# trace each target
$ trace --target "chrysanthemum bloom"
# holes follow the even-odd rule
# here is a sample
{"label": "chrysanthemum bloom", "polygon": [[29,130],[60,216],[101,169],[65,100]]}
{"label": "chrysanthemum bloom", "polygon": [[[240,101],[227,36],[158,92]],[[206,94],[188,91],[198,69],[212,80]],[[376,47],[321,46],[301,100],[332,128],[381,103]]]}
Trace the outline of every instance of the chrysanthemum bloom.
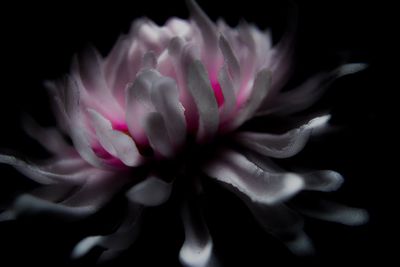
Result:
{"label": "chrysanthemum bloom", "polygon": [[[293,252],[305,253],[313,248],[302,228],[302,218],[284,204],[302,190],[333,191],[340,186],[343,179],[338,173],[328,170],[294,172],[280,168],[274,159],[291,157],[302,150],[311,135],[326,125],[329,119],[328,114],[306,120],[300,120],[283,131],[266,132],[254,129],[249,121],[258,116],[284,117],[305,110],[317,100],[323,86],[340,76],[355,72],[363,68],[362,64],[349,64],[311,78],[298,88],[282,91],[290,70],[291,34],[285,35],[276,46],[272,45],[270,34],[243,22],[236,28],[231,28],[222,21],[215,24],[207,17],[194,1],[187,1],[192,16],[189,21],[173,18],[161,27],[146,19],[136,20],[130,33],[121,37],[107,57],[103,58],[95,49],[90,48],[74,59],[70,75],[59,81],[48,83],[60,132],[55,129],[43,129],[30,120],[25,123],[27,132],[54,155],[49,161],[38,163],[28,162],[11,155],[0,155],[0,161],[12,165],[21,172],[43,186],[30,193],[17,197],[13,206],[2,214],[2,219],[14,219],[23,214],[36,213],[48,213],[71,220],[79,220],[96,212],[116,194],[124,194],[129,202],[129,211],[126,219],[113,234],[105,236],[91,236],[84,239],[73,250],[73,257],[82,256],[96,245],[104,248],[103,259],[111,257],[129,246],[136,239],[142,208],[159,205],[167,201],[175,184],[182,190],[182,218],[186,238],[178,255],[184,266],[207,266],[212,258],[213,245],[196,200],[202,192],[202,179],[212,179],[222,184],[242,199],[265,229],[282,239]],[[366,221],[366,213],[362,210],[325,203],[325,208],[320,210],[306,210],[307,215],[354,226]],[[72,146],[62,138],[62,134],[68,135],[72,141]]]}

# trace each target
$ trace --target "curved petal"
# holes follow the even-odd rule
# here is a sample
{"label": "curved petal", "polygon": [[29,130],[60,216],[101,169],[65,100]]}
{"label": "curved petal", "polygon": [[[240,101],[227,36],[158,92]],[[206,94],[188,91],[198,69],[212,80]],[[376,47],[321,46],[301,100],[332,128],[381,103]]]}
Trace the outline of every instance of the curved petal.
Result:
{"label": "curved petal", "polygon": [[285,241],[284,242],[285,244],[292,253],[296,255],[303,256],[312,255],[315,253],[315,249],[313,243],[306,233],[303,231],[299,231],[291,240]]}
{"label": "curved petal", "polygon": [[203,170],[208,175],[229,186],[229,188],[237,190],[245,195],[255,202],[267,204],[272,204],[281,202],[291,197],[303,189],[304,183],[302,179],[299,175],[292,173],[277,173],[265,171],[259,167],[242,155],[232,151],[225,151],[216,159],[207,165]]}
{"label": "curved petal", "polygon": [[179,94],[178,89],[174,80],[170,78],[165,77],[161,77],[153,86],[151,94],[151,98],[156,110],[163,116],[164,121],[169,122],[166,125],[167,132],[170,139],[176,148],[180,148],[186,140],[186,123],[184,113],[184,108],[179,100]]}
{"label": "curved petal", "polygon": [[235,140],[240,144],[249,149],[263,155],[276,158],[286,158],[294,156],[303,149],[313,132],[322,130],[326,125],[330,118],[330,114],[314,118],[307,123],[298,128],[294,129],[283,134],[274,134],[250,132],[240,132],[234,135]]}
{"label": "curved petal", "polygon": [[146,117],[144,121],[144,129],[150,144],[150,145],[154,151],[165,157],[170,157],[174,152],[173,148],[172,143],[167,133],[167,127],[165,122],[161,114],[157,112],[150,112]]}
{"label": "curved petal", "polygon": [[93,169],[86,174],[86,179],[84,183],[72,194],[67,198],[59,203],[64,205],[73,207],[86,206],[90,206],[97,210],[100,208],[116,194],[132,177],[127,176],[122,173],[107,172],[97,169]]}
{"label": "curved petal", "polygon": [[52,184],[62,182],[73,184],[80,184],[86,180],[87,174],[91,172],[91,168],[88,168],[83,160],[65,159],[59,159],[54,162],[47,164],[42,164],[42,165],[31,163],[11,155],[0,154],[0,163],[2,163],[10,165],[31,179],[41,184]]}
{"label": "curved petal", "polygon": [[271,72],[267,69],[263,69],[258,73],[256,77],[251,91],[248,97],[241,95],[238,96],[238,101],[244,101],[240,99],[246,98],[245,103],[238,103],[242,105],[241,106],[238,111],[238,115],[229,128],[234,129],[239,126],[251,117],[256,111],[268,93],[270,89],[271,83]]}
{"label": "curved petal", "polygon": [[142,182],[134,186],[129,190],[127,191],[126,195],[132,202],[140,204],[146,206],[157,206],[162,204],[167,201],[171,193],[172,189],[171,184],[167,183],[160,179],[153,176],[147,178]]}
{"label": "curved petal", "polygon": [[143,126],[144,118],[145,120],[147,113],[155,111],[150,97],[152,84],[159,78],[159,74],[154,70],[150,69],[146,69],[139,73],[135,80],[133,84],[127,88],[126,93],[126,122],[130,133],[134,139],[139,145],[143,145],[148,143],[147,137],[144,131]]}
{"label": "curved petal", "polygon": [[185,203],[182,209],[182,216],[183,224],[185,232],[185,239],[184,243],[181,248],[179,254],[179,258],[182,265],[188,267],[206,267],[210,264],[212,257],[213,243],[207,227],[203,218],[199,210],[195,207],[189,207],[188,203]]}
{"label": "curved petal", "polygon": [[277,158],[287,158],[295,155],[303,149],[305,145],[309,138],[311,131],[306,127],[300,127],[300,128],[292,130],[283,134],[270,134],[266,133],[244,132],[240,132],[235,135],[235,140],[242,145],[246,147],[263,155],[272,157]]}
{"label": "curved petal", "polygon": [[37,216],[50,215],[54,218],[62,219],[68,221],[74,221],[82,219],[92,214],[96,211],[93,206],[88,206],[72,207],[50,202],[33,196],[31,195],[25,194],[18,197],[15,201],[12,208],[9,210],[16,218],[24,216]]}
{"label": "curved petal", "polygon": [[221,35],[219,39],[219,46],[222,53],[224,57],[224,59],[228,67],[228,69],[233,81],[233,83],[235,86],[235,92],[237,91],[241,82],[241,71],[239,63],[237,58],[229,43],[225,38],[225,37]]}
{"label": "curved petal", "polygon": [[210,56],[214,56],[217,48],[217,32],[214,24],[203,11],[197,3],[193,0],[186,0],[187,6],[192,16],[202,35],[204,45],[207,52],[211,54]]}
{"label": "curved petal", "polygon": [[346,225],[355,226],[364,224],[369,221],[369,216],[367,211],[363,209],[356,208],[350,207],[336,203],[321,200],[316,202],[314,201],[314,205],[312,206],[303,207],[299,209],[302,213],[310,217],[331,222],[338,223]]}
{"label": "curved petal", "polygon": [[48,151],[54,154],[65,154],[74,149],[71,146],[67,144],[60,132],[55,128],[46,128],[42,127],[35,122],[30,116],[25,116],[22,124],[25,131],[30,137],[34,139],[38,142]]}
{"label": "curved petal", "polygon": [[100,256],[99,261],[103,262],[111,259],[130,246],[137,238],[140,228],[140,217],[142,212],[142,208],[131,204],[129,208],[127,216],[125,219],[115,232],[109,235],[100,236],[90,236],[83,239],[77,244],[75,246],[70,256],[75,259],[80,258],[84,256],[91,250],[96,246],[100,246],[105,249]]}
{"label": "curved petal", "polygon": [[101,56],[97,50],[93,47],[87,47],[84,52],[79,54],[78,64],[79,66],[79,75],[82,81],[85,88],[90,92],[96,93],[103,94],[108,90],[108,87],[105,78],[103,64]]}
{"label": "curved petal", "polygon": [[258,113],[260,115],[267,115],[273,113],[284,115],[290,114],[304,110],[312,106],[323,94],[336,79],[346,75],[354,74],[365,69],[368,65],[359,63],[355,63],[353,64],[345,64],[330,72],[321,73],[314,76],[305,81],[305,82],[296,88],[287,92],[283,92],[273,101],[265,104]]}
{"label": "curved petal", "polygon": [[229,74],[227,65],[225,64],[220,70],[218,76],[218,81],[221,87],[223,95],[224,102],[221,111],[221,120],[224,120],[220,123],[224,123],[226,120],[231,119],[232,112],[234,111],[236,103],[235,88],[233,81]]}
{"label": "curved petal", "polygon": [[106,119],[100,114],[96,111],[91,109],[88,111],[92,118],[93,124],[97,135],[101,144],[107,152],[116,157],[120,159],[125,165],[130,166],[137,166],[140,162],[141,157],[135,144],[131,137],[119,131],[113,129],[111,122]]}
{"label": "curved petal", "polygon": [[308,190],[312,190],[326,192],[335,191],[342,185],[343,181],[343,177],[338,173],[334,171],[328,170],[320,170],[322,171],[318,171],[310,172],[305,174],[301,174],[302,177],[305,183],[305,189]]}
{"label": "curved petal", "polygon": [[210,83],[207,72],[202,63],[198,60],[194,60],[189,66],[188,73],[188,89],[194,100],[199,114],[199,127],[197,135],[198,140],[202,141],[206,141],[215,135],[218,129],[219,122],[219,118],[218,105],[215,97],[214,92]]}
{"label": "curved petal", "polygon": [[103,168],[104,166],[101,160],[97,156],[93,150],[90,144],[88,136],[87,129],[86,125],[84,125],[81,111],[80,100],[80,94],[77,83],[70,76],[67,81],[69,90],[66,93],[65,99],[65,103],[61,103],[61,99],[55,99],[61,107],[64,106],[62,113],[63,120],[68,123],[68,129],[70,136],[75,148],[80,155],[84,159],[91,164],[96,167]]}

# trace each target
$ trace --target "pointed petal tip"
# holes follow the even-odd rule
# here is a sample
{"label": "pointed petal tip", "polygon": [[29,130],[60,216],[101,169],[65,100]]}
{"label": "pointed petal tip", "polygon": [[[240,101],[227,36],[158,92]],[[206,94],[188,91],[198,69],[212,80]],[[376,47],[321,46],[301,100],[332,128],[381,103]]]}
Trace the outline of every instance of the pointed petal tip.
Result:
{"label": "pointed petal tip", "polygon": [[337,74],[339,77],[352,74],[365,70],[368,66],[368,64],[366,63],[349,63],[341,66],[337,69]]}
{"label": "pointed petal tip", "polygon": [[83,239],[75,245],[71,254],[71,258],[74,259],[78,259],[83,257],[91,250],[97,245],[98,245],[101,239],[101,236],[90,236]]}
{"label": "pointed petal tip", "polygon": [[329,114],[328,114],[318,117],[315,118],[310,121],[307,126],[311,129],[322,127],[326,125],[329,121],[331,117],[331,115]]}

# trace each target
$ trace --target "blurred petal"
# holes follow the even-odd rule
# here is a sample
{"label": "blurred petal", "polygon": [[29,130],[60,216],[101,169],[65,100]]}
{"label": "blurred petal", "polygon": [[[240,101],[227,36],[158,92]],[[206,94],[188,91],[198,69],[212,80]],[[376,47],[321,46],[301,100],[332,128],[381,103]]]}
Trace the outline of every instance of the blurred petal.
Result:
{"label": "blurred petal", "polygon": [[80,76],[82,80],[83,84],[87,90],[93,92],[104,93],[108,88],[105,78],[104,72],[101,55],[99,53],[94,47],[87,47],[83,53],[79,54],[79,68]]}
{"label": "blurred petal", "polygon": [[284,242],[291,252],[296,255],[303,256],[312,255],[315,253],[315,249],[313,244],[310,238],[302,231],[301,231],[295,235],[292,239]]}
{"label": "blurred petal", "polygon": [[29,116],[25,116],[23,122],[23,126],[26,133],[32,138],[39,142],[45,149],[54,154],[64,154],[74,149],[70,146],[69,146],[62,136],[60,132],[55,128],[44,128],[39,125]]}
{"label": "blurred petal", "polygon": [[90,236],[83,239],[75,246],[72,252],[71,257],[77,259],[82,257],[92,250],[95,246],[99,246],[105,249],[98,260],[102,262],[107,261],[117,256],[124,250],[128,248],[137,238],[140,228],[140,218],[142,210],[141,208],[131,204],[129,207],[128,213],[125,219],[115,232],[109,235],[99,236]]}
{"label": "blurred petal", "polygon": [[189,65],[188,76],[188,89],[194,100],[199,114],[199,128],[197,136],[199,141],[206,141],[215,135],[218,129],[219,119],[219,115],[217,102],[215,97],[214,92],[210,83],[207,72],[203,65],[200,61],[196,60]]}
{"label": "blurred petal", "polygon": [[150,112],[146,117],[144,121],[144,129],[149,141],[150,145],[153,149],[153,150],[157,152],[161,155],[165,157],[169,157],[173,154],[173,150],[172,143],[167,133],[167,128],[166,123],[161,114],[157,112]]}
{"label": "blurred petal", "polygon": [[302,230],[304,223],[302,217],[297,213],[292,210],[283,204],[268,205],[257,203],[252,202],[244,199],[246,204],[255,217],[255,218],[266,231],[276,235],[278,237],[290,234],[295,234]]}
{"label": "blurred petal", "polygon": [[283,201],[291,197],[303,189],[304,185],[303,181],[299,175],[292,173],[277,173],[265,171],[259,167],[242,155],[235,152],[226,150],[219,157],[209,164],[203,169],[208,176],[212,177],[225,184],[232,189],[237,190],[245,195],[255,202],[268,204],[272,204]]}
{"label": "blurred petal", "polygon": [[[249,95],[243,104],[239,109],[237,118],[233,122],[230,128],[233,129],[239,126],[251,117],[256,111],[259,107],[269,90],[271,85],[271,72],[267,69],[262,69],[257,75],[254,82],[253,87]],[[239,99],[244,97],[239,95]]]}
{"label": "blurred petal", "polygon": [[369,221],[369,216],[367,211],[363,209],[355,208],[346,206],[336,203],[325,201],[319,200],[321,201],[314,202],[313,206],[302,207],[300,210],[303,214],[318,219],[346,225],[355,226],[364,224]]}
{"label": "blurred petal", "polygon": [[[76,160],[60,159],[51,163],[42,165],[31,163],[16,157],[12,155],[8,155],[0,154],[0,163],[2,163],[10,165],[31,179],[41,184],[51,184],[61,182],[65,182],[73,184],[78,182],[79,184],[85,180],[90,169],[81,169],[82,165],[82,160],[74,161]],[[73,166],[72,167],[67,173],[64,169],[68,166]],[[77,169],[74,167],[78,167]]]}
{"label": "blurred petal", "polygon": [[310,130],[305,127],[300,127],[300,128],[292,130],[283,134],[270,134],[266,133],[244,132],[240,132],[235,135],[235,140],[246,147],[263,155],[272,157],[277,158],[287,158],[295,155],[303,149],[310,135]]}
{"label": "blurred petal", "polygon": [[184,113],[184,109],[182,105],[179,101],[179,93],[175,82],[173,79],[162,77],[154,84],[151,94],[151,98],[154,105],[156,109],[163,117],[164,121],[169,123],[166,123],[166,127],[169,138],[176,148],[182,146],[186,139],[186,123]]}
{"label": "blurred petal", "polygon": [[84,123],[81,111],[80,100],[80,95],[77,83],[70,76],[68,79],[68,87],[69,89],[67,93],[65,103],[59,103],[60,107],[61,106],[65,105],[62,115],[64,119],[68,125],[68,129],[70,136],[75,148],[80,155],[84,159],[91,164],[96,167],[102,168],[104,165],[94,152],[91,146],[88,138],[87,127]]}
{"label": "blurred petal", "polygon": [[111,122],[104,118],[104,117],[94,110],[90,109],[88,111],[92,118],[95,130],[101,144],[107,152],[116,157],[120,159],[125,165],[130,166],[137,166],[140,162],[141,157],[135,144],[131,137],[126,134],[119,131],[113,129]]}
{"label": "blurred petal", "polygon": [[61,204],[53,203],[33,196],[31,195],[25,194],[18,197],[15,201],[13,206],[11,210],[15,215],[16,218],[20,217],[29,216],[37,216],[50,215],[54,218],[56,218],[68,221],[74,221],[82,219],[92,214],[97,210],[92,206],[84,206],[76,207],[66,206]]}
{"label": "blurred petal", "polygon": [[249,149],[266,156],[277,158],[286,158],[294,156],[304,148],[312,133],[316,131],[321,131],[326,125],[330,118],[329,114],[314,118],[307,123],[298,128],[294,129],[283,134],[274,134],[250,132],[240,132],[234,135],[235,140],[240,144]]}
{"label": "blurred petal", "polygon": [[203,11],[197,3],[193,0],[187,0],[186,2],[192,18],[193,18],[196,24],[199,28],[202,35],[204,45],[206,48],[205,50],[213,55],[214,55],[215,50],[217,47],[217,33],[214,24]]}
{"label": "blurred petal", "polygon": [[334,171],[328,170],[323,170],[321,171],[317,171],[306,173],[301,175],[305,183],[305,189],[308,190],[312,190],[326,192],[334,191],[336,190],[342,185],[343,181],[343,177],[338,173]]}
{"label": "blurred petal", "polygon": [[239,63],[230,45],[223,35],[222,37],[222,34],[219,39],[219,46],[224,57],[224,59],[228,67],[229,72],[233,80],[233,84],[238,88],[240,84],[241,80],[241,72],[240,68]]}
{"label": "blurred petal", "polygon": [[221,120],[225,120],[220,122],[223,123],[228,119],[231,119],[230,115],[232,115],[232,113],[235,107],[236,102],[235,89],[232,78],[231,78],[227,68],[228,68],[226,64],[219,70],[218,81],[222,90],[224,100],[221,112]]}
{"label": "blurred petal", "polygon": [[153,112],[154,108],[151,99],[151,88],[153,83],[159,78],[159,74],[154,70],[147,69],[140,72],[132,85],[127,88],[126,93],[126,122],[130,133],[138,145],[142,145],[147,144],[148,141],[145,133],[143,127],[144,118],[145,119],[149,112]]}
{"label": "blurred petal", "polygon": [[127,196],[132,202],[144,205],[145,206],[157,206],[162,204],[168,200],[171,193],[172,188],[171,184],[167,183],[160,179],[153,176],[147,178],[142,182],[132,187],[126,194]]}
{"label": "blurred petal", "polygon": [[184,243],[181,248],[179,254],[179,258],[182,265],[186,267],[208,267],[212,257],[213,244],[207,227],[204,220],[197,207],[189,206],[188,203],[185,203],[182,209],[182,216],[183,224],[185,232],[185,239]]}

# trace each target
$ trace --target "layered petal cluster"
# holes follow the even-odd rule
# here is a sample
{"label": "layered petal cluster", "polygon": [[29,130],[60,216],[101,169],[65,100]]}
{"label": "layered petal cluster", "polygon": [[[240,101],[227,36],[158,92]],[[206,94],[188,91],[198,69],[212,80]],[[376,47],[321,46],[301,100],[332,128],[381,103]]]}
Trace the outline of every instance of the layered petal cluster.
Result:
{"label": "layered petal cluster", "polygon": [[[44,129],[29,120],[24,123],[28,133],[55,156],[44,162],[29,162],[11,155],[0,155],[0,162],[10,164],[27,176],[43,185],[33,192],[18,197],[12,207],[1,215],[3,219],[13,219],[24,213],[51,213],[70,220],[76,220],[93,214],[115,195],[123,193],[130,204],[127,218],[113,235],[105,236],[90,236],[80,242],[73,251],[73,257],[82,256],[97,244],[106,249],[102,256],[106,260],[129,246],[135,239],[143,207],[161,205],[170,197],[174,183],[186,178],[188,198],[183,200],[182,217],[186,239],[180,252],[180,260],[184,266],[208,266],[213,261],[212,244],[205,222],[197,208],[196,196],[201,194],[201,179],[207,177],[214,179],[242,198],[263,226],[274,235],[291,236],[291,240],[284,240],[293,251],[302,253],[312,248],[302,229],[302,218],[284,204],[301,190],[334,191],[341,185],[343,179],[338,173],[328,170],[295,173],[281,168],[272,159],[288,158],[300,152],[314,132],[327,124],[330,115],[325,115],[298,122],[285,132],[269,133],[241,126],[256,116],[290,115],[308,108],[319,98],[323,88],[336,78],[363,69],[363,64],[347,64],[331,72],[319,74],[293,90],[281,91],[290,71],[291,35],[285,35],[277,45],[273,45],[270,34],[244,22],[233,29],[221,20],[214,24],[194,1],[187,1],[191,16],[189,20],[173,18],[160,27],[147,19],[136,20],[128,34],[121,36],[109,54],[104,58],[93,48],[88,48],[73,60],[70,74],[61,80],[46,83],[52,98],[59,129]],[[359,224],[366,220],[366,212],[325,202],[323,210],[309,210],[307,214],[346,224]],[[72,146],[63,139],[62,134],[68,135],[72,141]]]}

